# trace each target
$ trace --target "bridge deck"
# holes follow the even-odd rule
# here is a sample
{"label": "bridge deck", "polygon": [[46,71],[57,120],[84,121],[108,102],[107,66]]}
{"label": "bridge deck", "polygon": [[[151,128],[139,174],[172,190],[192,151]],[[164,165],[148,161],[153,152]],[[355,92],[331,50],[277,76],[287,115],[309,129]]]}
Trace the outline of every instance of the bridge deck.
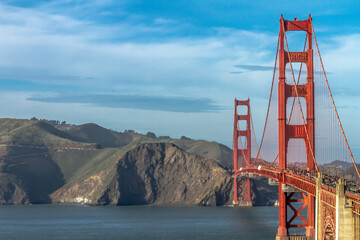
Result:
{"label": "bridge deck", "polygon": [[[261,176],[273,179],[300,190],[309,194],[316,197],[316,178],[313,174],[307,173],[304,176],[294,172],[295,171],[289,170],[279,171],[278,169],[274,169],[261,166],[255,167],[245,167],[241,168],[234,172],[234,176],[238,176],[250,174]],[[322,194],[322,201],[329,206],[335,208],[336,201],[335,200],[336,190],[334,184],[334,178],[332,178],[331,181],[326,181],[329,185],[323,183],[321,188]],[[346,192],[347,198],[351,200],[354,214],[360,215],[360,194],[356,193]]]}

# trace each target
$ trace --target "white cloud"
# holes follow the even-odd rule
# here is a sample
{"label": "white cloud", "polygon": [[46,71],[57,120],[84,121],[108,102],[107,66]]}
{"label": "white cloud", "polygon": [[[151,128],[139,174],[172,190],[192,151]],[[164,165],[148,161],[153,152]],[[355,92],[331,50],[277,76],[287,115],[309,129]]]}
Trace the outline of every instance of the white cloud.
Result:
{"label": "white cloud", "polygon": [[[7,106],[3,109],[3,117],[29,118],[33,116],[44,118],[64,120],[74,123],[95,122],[107,127],[120,130],[130,128],[143,132],[153,131],[159,134],[177,136],[186,135],[190,137],[221,141],[230,144],[232,131],[232,106],[234,97],[247,98],[255,93],[262,97],[267,98],[269,78],[266,73],[247,73],[243,75],[230,74],[236,64],[255,64],[272,65],[274,53],[268,51],[266,47],[276,44],[276,36],[233,29],[213,29],[213,35],[193,38],[188,37],[156,38],[157,34],[168,33],[172,22],[168,19],[154,19],[155,25],[125,21],[115,25],[100,25],[87,20],[80,20],[69,15],[62,15],[48,10],[55,4],[27,9],[0,4],[0,30],[4,37],[0,39],[0,78],[11,79],[19,79],[44,83],[83,86],[99,93],[112,93],[181,96],[213,99],[215,103],[229,108],[218,113],[185,114],[123,109],[109,109],[78,104],[44,103],[25,101],[31,97],[50,95],[44,92],[34,93],[2,93],[2,103]],[[143,41],[141,35],[153,34],[151,41]],[[148,121],[144,122],[144,115]]]}
{"label": "white cloud", "polygon": [[154,24],[161,24],[159,25],[168,24],[173,24],[177,22],[175,20],[166,18],[159,17],[154,19]]}
{"label": "white cloud", "polygon": [[[217,104],[229,108],[218,113],[170,113],[166,112],[122,109],[111,109],[78,104],[28,102],[26,98],[48,95],[49,93],[2,93],[3,117],[12,117],[29,118],[33,116],[63,120],[74,123],[95,122],[110,128],[121,130],[131,128],[142,132],[153,131],[160,135],[185,136],[221,141],[230,145],[232,138],[233,98],[244,99],[250,97],[257,135],[261,135],[273,71],[249,72],[238,74],[229,73],[240,70],[234,65],[256,65],[273,66],[276,48],[277,34],[256,32],[227,28],[208,29],[207,35],[192,37],[182,37],[175,34],[170,37],[164,37],[182,27],[176,20],[158,17],[150,20],[138,15],[131,15],[118,8],[116,13],[124,16],[124,20],[113,24],[99,24],[86,18],[76,18],[87,13],[105,15],[112,15],[114,10],[103,8],[112,1],[84,1],[57,1],[34,8],[11,7],[0,3],[0,30],[3,36],[0,40],[0,78],[19,79],[44,83],[84,86],[96,93],[142,94],[151,95],[181,96],[212,99]],[[331,85],[337,87],[358,88],[357,73],[360,65],[359,54],[360,35],[354,34],[334,38],[332,44],[320,44],[326,69],[334,73],[329,76]],[[351,117],[351,109],[338,110],[344,119],[344,130],[350,133],[350,142],[355,142],[360,133],[351,127],[358,118]],[[344,106],[347,102],[358,103],[358,98],[342,99],[340,103]]]}
{"label": "white cloud", "polygon": [[[145,91],[149,87],[179,95],[185,95],[184,86],[205,89],[221,85],[225,88],[232,89],[234,81],[240,76],[231,76],[230,72],[234,64],[249,63],[263,63],[264,56],[271,55],[265,48],[264,39],[275,41],[274,37],[263,34],[256,34],[251,32],[232,29],[217,29],[213,36],[193,38],[180,38],[163,41],[139,42],[137,38],[132,41],[113,41],[114,29],[121,35],[132,35],[136,36],[145,32],[160,32],[167,29],[141,24],[136,26],[125,22],[117,26],[104,26],[60,15],[43,12],[38,9],[25,9],[0,5],[0,10],[4,12],[0,26],[0,30],[5,37],[0,40],[0,66],[3,71],[0,77],[13,78],[18,78],[35,81],[55,81],[59,84],[86,85],[111,89],[127,89],[127,91]],[[257,81],[254,73],[245,77],[258,82],[264,82],[264,80]],[[75,79],[70,78],[75,75]]]}
{"label": "white cloud", "polygon": [[336,74],[345,74],[350,73],[352,74],[358,70],[360,66],[360,60],[358,56],[360,55],[360,51],[359,47],[360,41],[360,34],[353,34],[349,35],[335,37],[333,39],[333,44],[328,47],[331,48],[324,52],[324,62],[326,63],[326,67]]}

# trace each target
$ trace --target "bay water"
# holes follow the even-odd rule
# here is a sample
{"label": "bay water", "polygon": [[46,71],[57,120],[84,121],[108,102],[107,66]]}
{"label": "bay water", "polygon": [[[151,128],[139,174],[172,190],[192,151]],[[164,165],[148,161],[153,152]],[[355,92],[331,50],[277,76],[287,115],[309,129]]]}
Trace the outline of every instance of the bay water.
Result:
{"label": "bay water", "polygon": [[103,207],[80,205],[26,205],[22,206],[2,205],[0,209],[0,239],[102,239],[128,239],[137,240],[141,239],[178,240],[182,239],[201,240],[236,240],[240,239],[271,240],[275,239],[278,223],[278,207],[205,207],[173,206],[123,206],[113,207],[109,206]]}

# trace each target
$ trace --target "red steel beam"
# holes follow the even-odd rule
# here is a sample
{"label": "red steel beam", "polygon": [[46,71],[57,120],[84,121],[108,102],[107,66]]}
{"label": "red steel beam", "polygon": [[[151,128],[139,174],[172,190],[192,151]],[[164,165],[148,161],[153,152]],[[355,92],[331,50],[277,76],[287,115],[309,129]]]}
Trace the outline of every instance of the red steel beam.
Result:
{"label": "red steel beam", "polygon": [[[238,171],[239,165],[239,157],[242,156],[247,166],[250,165],[251,157],[251,147],[250,108],[250,99],[241,101],[235,99],[234,122],[233,145],[233,153],[234,169],[234,173]],[[234,180],[234,193],[233,204],[239,204],[239,196],[241,195],[244,201],[252,202],[251,195],[251,188],[250,179],[239,179],[235,177]],[[239,114],[237,110],[238,106],[247,106],[247,114]],[[246,137],[246,147],[243,145],[240,149],[239,143],[241,137]],[[246,121],[246,130],[239,129],[239,121]]]}
{"label": "red steel beam", "polygon": [[[291,21],[285,20],[281,15],[280,24],[280,31],[279,36],[280,40],[279,57],[278,109],[279,139],[279,171],[287,170],[287,153],[289,140],[293,138],[302,138],[305,142],[307,157],[307,169],[310,171],[315,170],[315,166],[313,157],[315,152],[314,102],[313,63],[312,40],[312,33],[311,18],[301,21],[296,20]],[[290,126],[287,122],[286,110],[287,100],[290,97],[304,97],[306,101],[306,123],[302,126]],[[301,62],[306,63],[307,69],[307,83],[300,86],[292,85],[286,83],[285,78],[286,65],[293,62]],[[286,31],[305,31],[308,39],[308,50],[303,52],[291,52],[285,51],[285,38]],[[287,208],[288,204],[286,200],[288,198],[287,193],[282,191],[282,185],[286,183],[282,180],[279,184],[279,220],[278,237],[288,237],[288,227],[295,227],[288,223],[287,214]],[[306,196],[307,210],[306,235],[309,237],[315,237],[315,201],[313,193]],[[297,185],[304,187],[306,185],[304,181],[290,177],[287,182],[297,182]]]}

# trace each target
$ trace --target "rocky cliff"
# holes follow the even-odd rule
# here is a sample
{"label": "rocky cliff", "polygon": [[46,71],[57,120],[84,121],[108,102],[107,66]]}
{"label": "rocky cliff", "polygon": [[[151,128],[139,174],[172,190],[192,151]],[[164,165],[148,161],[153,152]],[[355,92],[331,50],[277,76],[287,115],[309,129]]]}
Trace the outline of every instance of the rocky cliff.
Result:
{"label": "rocky cliff", "polygon": [[165,143],[145,143],[135,147],[127,152],[116,161],[113,166],[115,171],[108,170],[97,173],[85,179],[77,179],[54,192],[51,196],[53,202],[83,202],[93,204],[129,205],[134,204],[190,204],[213,205],[222,205],[230,203],[232,186],[232,181],[230,173],[213,160],[200,157],[194,154],[187,153],[173,144]]}

